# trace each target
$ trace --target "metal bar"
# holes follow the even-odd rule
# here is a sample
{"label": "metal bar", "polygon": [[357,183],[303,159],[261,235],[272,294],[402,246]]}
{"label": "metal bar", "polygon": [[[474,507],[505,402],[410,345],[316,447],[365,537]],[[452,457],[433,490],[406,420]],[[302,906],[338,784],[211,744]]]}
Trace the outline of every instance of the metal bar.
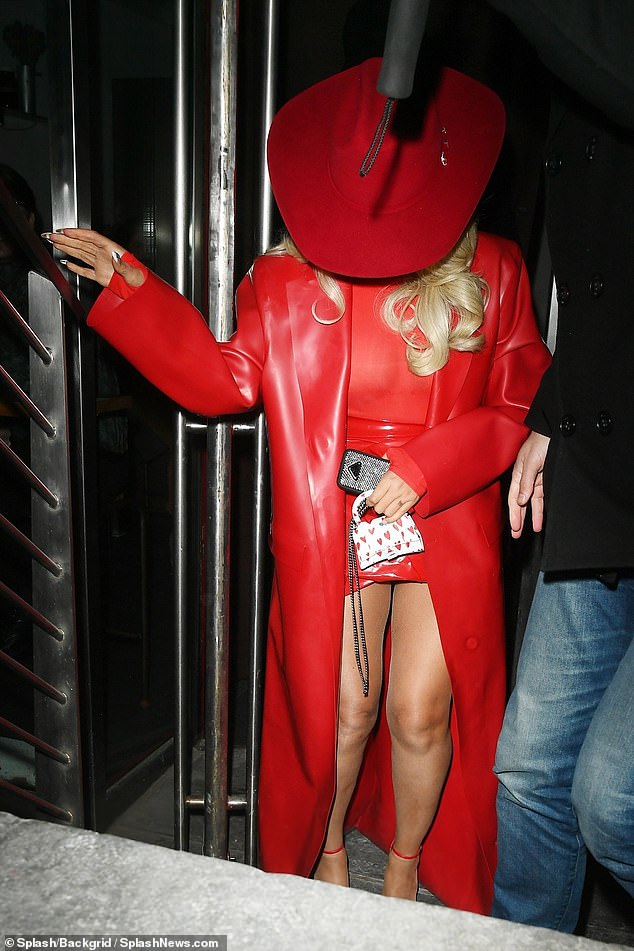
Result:
{"label": "metal bar", "polygon": [[[208,477],[206,535],[206,596],[208,605],[206,639],[206,688],[204,854],[225,858],[227,853],[228,721],[228,610],[229,576],[228,553],[230,493],[230,426],[224,422],[209,427],[207,443]],[[210,63],[209,90],[211,111],[208,162],[210,186],[208,212],[208,310],[211,328],[218,340],[227,340],[232,328],[233,293],[235,136],[236,128],[236,94],[237,0],[218,0],[207,4],[209,29],[209,57]]]}
{"label": "metal bar", "polygon": [[[255,457],[253,531],[251,643],[249,673],[249,715],[246,766],[246,792],[247,806],[245,840],[245,862],[251,865],[257,864],[257,811],[259,788],[259,774],[262,697],[266,635],[267,595],[264,583],[267,552],[267,509],[269,492],[268,477],[267,441],[264,417],[261,413],[255,424]],[[259,203],[257,233],[259,253],[263,253],[271,245],[273,230],[273,198],[268,177],[266,157],[266,143],[275,108],[275,93],[277,80],[279,0],[267,0],[265,16],[264,35],[265,51],[263,61],[262,88],[264,92],[261,115],[259,165]]]}
{"label": "metal bar", "polygon": [[16,542],[21,547],[35,560],[41,564],[45,569],[58,578],[62,571],[62,567],[54,561],[25,535],[9,520],[0,512],[0,525]]}
{"label": "metal bar", "polygon": [[4,582],[0,581],[0,593],[8,600],[18,607],[20,611],[29,617],[40,629],[49,634],[56,640],[61,641],[64,635],[64,631],[57,626],[5,584]]}
{"label": "metal bar", "polygon": [[47,436],[52,437],[55,435],[55,428],[52,424],[24,391],[13,379],[6,369],[0,364],[0,374],[13,393],[16,399],[23,407],[25,411],[32,420],[37,423]]}
{"label": "metal bar", "polygon": [[0,717],[0,727],[12,733],[16,736],[25,741],[44,754],[63,764],[69,764],[71,761],[70,755],[54,747],[13,723],[3,717]]}
{"label": "metal bar", "polygon": [[48,813],[53,817],[70,823],[74,820],[72,813],[63,809],[43,798],[25,789],[3,779],[0,779],[0,787],[31,803],[41,810]]}
{"label": "metal bar", "polygon": [[0,436],[0,451],[19,473],[29,484],[47,503],[51,508],[55,508],[59,503],[59,499],[23,461]]}
{"label": "metal bar", "polygon": [[34,688],[39,690],[59,703],[64,705],[67,701],[67,696],[28,668],[13,658],[5,652],[0,650],[0,663],[12,670],[19,676],[26,681]]}
{"label": "metal bar", "polygon": [[[179,850],[187,849],[189,840],[189,817],[185,805],[190,769],[190,748],[188,704],[187,601],[187,458],[186,421],[183,412],[178,412],[175,417],[174,481],[175,487],[174,522],[175,544],[175,712],[174,739],[174,848]],[[189,222],[190,169],[188,158],[189,136],[189,3],[185,0],[174,0],[174,70],[175,92],[174,127],[175,147],[174,234],[174,262],[175,286],[183,295],[188,293],[187,278]]]}
{"label": "metal bar", "polygon": [[[49,132],[53,231],[68,227],[90,227],[90,135],[90,103],[87,79],[90,66],[87,29],[90,12],[89,5],[81,0],[47,0],[47,37],[56,51],[55,69],[49,72],[49,103],[52,107],[49,116]],[[80,302],[74,294],[69,301],[64,290],[55,280],[60,278],[69,290],[72,286],[64,279],[61,271],[54,264],[51,274],[47,268],[44,272],[54,284],[64,301],[72,307]],[[50,255],[43,251],[45,257],[51,262]]]}
{"label": "metal bar", "polygon": [[247,801],[245,796],[240,796],[231,794],[228,798],[228,807],[230,811],[243,811],[247,805]]}
{"label": "metal bar", "polygon": [[33,733],[52,746],[72,751],[71,763],[63,766],[36,752],[36,787],[39,793],[72,817],[72,823],[82,826],[84,816],[82,764],[79,723],[79,705],[75,582],[70,487],[70,455],[64,309],[60,295],[45,277],[31,272],[29,276],[29,321],[37,332],[46,338],[55,357],[53,365],[46,369],[39,361],[31,360],[31,393],[34,401],[43,406],[57,422],[55,439],[49,440],[37,427],[31,426],[31,460],[38,469],[49,468],[60,502],[54,510],[35,494],[32,500],[32,541],[41,548],[45,544],[50,554],[64,569],[56,579],[36,563],[32,566],[33,608],[41,614],[54,619],[56,627],[65,634],[59,641],[38,637],[33,640],[33,668],[46,682],[65,685],[68,701],[61,706],[41,692],[35,695]]}
{"label": "metal bar", "polygon": [[[234,812],[244,811],[247,806],[247,800],[246,796],[229,795],[227,801],[227,807],[229,811]],[[193,812],[202,812],[205,805],[205,799],[200,797],[187,796],[185,801],[188,809]]]}
{"label": "metal bar", "polygon": [[279,0],[267,0],[265,13],[264,40],[265,51],[262,67],[262,79],[263,99],[261,115],[259,164],[259,199],[257,231],[258,252],[263,253],[271,244],[274,227],[274,203],[268,175],[266,148],[268,133],[276,109],[275,94],[277,83],[278,40],[279,18]]}
{"label": "metal bar", "polygon": [[207,444],[208,472],[206,531],[206,645],[205,772],[204,854],[224,858],[227,853],[228,749],[228,707],[229,537],[230,484],[229,475],[231,457],[229,428],[225,423],[210,427]]}
{"label": "metal bar", "polygon": [[25,337],[30,346],[37,354],[41,358],[45,365],[49,365],[52,360],[52,355],[40,339],[33,331],[31,327],[4,293],[0,289],[0,303],[6,312],[19,330]]}
{"label": "metal bar", "polygon": [[174,262],[175,286],[180,293],[186,294],[188,289],[188,278],[191,180],[189,157],[189,114],[190,110],[189,95],[189,0],[175,0],[174,11],[174,82],[175,86],[174,149]]}
{"label": "metal bar", "polygon": [[174,761],[174,849],[183,850],[188,847],[189,833],[188,817],[185,807],[186,788],[188,783],[189,743],[189,725],[187,688],[188,684],[187,625],[187,547],[188,543],[187,522],[187,443],[184,414],[178,412],[175,418],[174,476],[175,490],[174,514],[175,576],[175,738]]}
{"label": "metal bar", "polygon": [[[148,515],[142,506],[139,515],[140,524],[139,529],[140,538],[141,584],[141,650],[142,690],[141,705],[147,707],[150,703],[150,619],[148,539]],[[146,486],[146,498],[147,496],[147,484]]]}

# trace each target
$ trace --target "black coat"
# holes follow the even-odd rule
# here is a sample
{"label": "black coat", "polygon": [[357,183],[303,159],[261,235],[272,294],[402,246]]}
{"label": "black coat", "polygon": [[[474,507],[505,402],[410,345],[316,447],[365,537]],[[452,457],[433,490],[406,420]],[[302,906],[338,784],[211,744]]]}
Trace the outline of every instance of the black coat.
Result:
{"label": "black coat", "polygon": [[634,136],[577,104],[556,111],[546,160],[548,237],[557,287],[558,307],[557,340],[553,364],[544,379],[527,420],[532,428],[552,436],[545,470],[546,522],[542,564],[544,570],[573,569],[601,569],[634,566]]}
{"label": "black coat", "polygon": [[542,566],[544,570],[632,568],[634,563],[634,6],[629,0],[608,3],[553,0],[491,0],[508,14],[535,45],[544,62],[569,86],[562,99],[554,104],[545,164],[547,231],[559,301],[557,340],[553,364],[543,380],[527,420],[533,429],[551,436],[545,472],[546,518]]}

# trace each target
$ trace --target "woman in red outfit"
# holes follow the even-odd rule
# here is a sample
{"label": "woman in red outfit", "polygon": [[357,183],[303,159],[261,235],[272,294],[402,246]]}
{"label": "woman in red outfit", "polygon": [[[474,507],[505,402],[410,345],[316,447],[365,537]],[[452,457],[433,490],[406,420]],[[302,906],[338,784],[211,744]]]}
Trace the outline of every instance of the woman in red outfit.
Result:
{"label": "woman in red outfit", "polygon": [[[499,152],[504,123],[502,106],[490,90],[451,70],[443,70],[422,114],[400,102],[395,117],[375,88],[379,62],[374,60],[326,80],[287,103],[275,119],[269,139],[269,165],[274,192],[292,240],[257,260],[237,290],[237,331],[228,343],[217,343],[195,309],[118,246],[93,232],[70,229],[50,237],[57,248],[79,261],[68,268],[106,286],[88,321],[159,387],[192,412],[208,415],[233,414],[262,404],[267,417],[272,470],[274,579],[269,628],[261,770],[260,827],[263,867],[348,884],[344,829],[354,825],[388,851],[383,893],[414,899],[419,878],[447,904],[484,913],[489,908],[495,859],[495,783],[491,770],[505,694],[499,538],[502,524],[497,479],[510,464],[526,434],[523,419],[549,358],[534,323],[526,274],[514,244],[477,232],[471,220]],[[387,457],[390,465],[367,501],[388,526],[411,512],[424,540],[424,552],[394,561],[359,577],[370,675],[366,696],[358,674],[346,572],[346,539],[351,500],[336,484],[340,460],[347,446]]]}

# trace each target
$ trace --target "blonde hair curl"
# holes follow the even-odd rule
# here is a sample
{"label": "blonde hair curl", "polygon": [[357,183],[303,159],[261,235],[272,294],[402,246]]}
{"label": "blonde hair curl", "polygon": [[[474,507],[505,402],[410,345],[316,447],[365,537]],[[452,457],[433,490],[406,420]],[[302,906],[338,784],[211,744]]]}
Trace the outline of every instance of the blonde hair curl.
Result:
{"label": "blonde hair curl", "polygon": [[[482,324],[489,291],[486,281],[470,270],[477,242],[477,228],[473,223],[449,254],[437,263],[408,277],[386,294],[381,303],[381,316],[388,327],[400,335],[406,344],[406,358],[409,369],[415,374],[421,376],[431,375],[448,362],[450,350],[478,353],[485,344],[484,336],[478,332]],[[302,263],[309,263],[323,292],[334,304],[338,312],[334,320],[324,320],[318,316],[313,305],[312,315],[319,323],[333,323],[342,318],[345,308],[345,299],[340,285],[334,275],[307,262],[289,235],[285,236],[269,253],[287,253]]]}

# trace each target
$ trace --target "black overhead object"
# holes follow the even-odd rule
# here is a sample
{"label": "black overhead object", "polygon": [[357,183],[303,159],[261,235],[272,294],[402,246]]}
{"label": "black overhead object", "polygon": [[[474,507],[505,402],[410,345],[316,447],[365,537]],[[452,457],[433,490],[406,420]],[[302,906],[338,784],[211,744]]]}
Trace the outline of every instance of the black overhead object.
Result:
{"label": "black overhead object", "polygon": [[377,91],[390,99],[404,99],[411,95],[418,56],[429,10],[429,0],[391,0],[382,66],[377,83]]}

